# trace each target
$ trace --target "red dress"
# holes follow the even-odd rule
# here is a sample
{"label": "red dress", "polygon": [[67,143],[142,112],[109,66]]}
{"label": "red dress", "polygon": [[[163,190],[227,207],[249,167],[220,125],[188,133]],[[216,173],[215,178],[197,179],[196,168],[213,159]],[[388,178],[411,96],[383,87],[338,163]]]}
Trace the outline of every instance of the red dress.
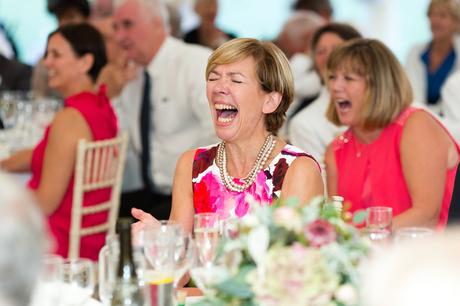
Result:
{"label": "red dress", "polygon": [[[71,107],[76,109],[82,114],[89,126],[92,132],[94,141],[116,137],[118,128],[116,116],[105,93],[101,91],[99,94],[85,92],[69,97],[65,100],[65,107]],[[69,238],[74,180],[74,175],[73,173],[63,198],[58,207],[48,218],[49,228],[55,239],[56,245],[55,253],[68,258],[69,242]],[[29,188],[34,190],[39,188],[44,156],[49,136],[50,126],[46,130],[43,138],[34,149],[33,152],[31,165],[32,177],[28,184]],[[100,249],[104,244],[105,240],[105,234],[90,235],[83,238],[80,245],[80,257],[96,260]],[[110,196],[111,188],[84,193],[84,206],[89,206],[95,203],[108,200]],[[98,213],[83,218],[83,225],[89,225],[107,220],[109,214],[105,213]],[[59,166],[59,161],[56,161],[55,166]]]}
{"label": "red dress", "polygon": [[[363,144],[358,141],[351,130],[349,129],[333,141],[333,145],[338,177],[337,182],[338,194],[343,196],[345,200],[351,203],[351,212],[373,206],[388,206],[393,208],[393,216],[397,216],[412,207],[410,195],[404,178],[400,155],[400,145],[403,128],[410,115],[416,111],[423,111],[423,110],[411,107],[404,109],[392,123],[385,127],[379,137],[372,144]],[[438,226],[444,227],[447,222],[448,212],[450,204],[457,167],[453,167],[446,172],[446,180],[441,210],[439,215]],[[458,145],[456,144],[458,153],[460,151]],[[446,130],[453,142],[455,141]]]}

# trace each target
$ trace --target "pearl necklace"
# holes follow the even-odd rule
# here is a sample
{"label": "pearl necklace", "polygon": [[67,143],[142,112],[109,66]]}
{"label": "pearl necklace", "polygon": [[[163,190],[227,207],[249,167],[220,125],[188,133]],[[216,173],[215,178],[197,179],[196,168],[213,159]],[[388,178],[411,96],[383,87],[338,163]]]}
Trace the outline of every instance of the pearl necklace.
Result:
{"label": "pearl necklace", "polygon": [[233,177],[230,176],[227,169],[227,157],[225,149],[225,142],[221,142],[218,146],[218,149],[216,158],[217,166],[219,167],[221,179],[228,190],[236,192],[242,192],[251,186],[254,182],[256,178],[259,171],[263,169],[276,144],[276,138],[270,134],[266,138],[264,143],[259,152],[257,158],[253,167],[249,173],[247,177],[243,178],[244,183],[240,184],[233,181]]}

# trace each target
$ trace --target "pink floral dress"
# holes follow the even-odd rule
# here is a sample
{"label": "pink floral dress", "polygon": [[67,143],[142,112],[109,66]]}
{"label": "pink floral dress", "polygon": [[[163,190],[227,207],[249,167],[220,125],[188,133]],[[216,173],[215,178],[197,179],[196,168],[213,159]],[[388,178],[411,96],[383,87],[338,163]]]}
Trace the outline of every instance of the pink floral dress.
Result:
{"label": "pink floral dress", "polygon": [[[291,145],[286,145],[267,167],[259,172],[254,183],[247,189],[242,192],[236,192],[228,190],[221,179],[219,169],[215,161],[215,157],[217,153],[217,144],[213,146],[198,148],[195,154],[193,165],[192,181],[195,213],[210,212],[217,212],[221,217],[226,218],[231,216],[242,217],[248,212],[250,202],[254,201],[262,205],[270,205],[273,200],[280,197],[281,190],[285,175],[289,167],[296,158],[300,156],[305,156],[313,159],[313,157],[300,149]],[[242,180],[235,178],[235,182],[242,183]]]}

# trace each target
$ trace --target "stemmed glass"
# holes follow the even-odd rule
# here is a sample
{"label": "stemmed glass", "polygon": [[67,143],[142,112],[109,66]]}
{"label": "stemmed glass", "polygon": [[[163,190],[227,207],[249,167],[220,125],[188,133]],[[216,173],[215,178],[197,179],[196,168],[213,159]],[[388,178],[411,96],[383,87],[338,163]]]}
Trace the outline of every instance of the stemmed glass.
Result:
{"label": "stemmed glass", "polygon": [[195,242],[191,235],[184,234],[178,239],[174,256],[175,265],[174,268],[174,278],[173,285],[175,289],[176,289],[180,281],[191,267],[195,260],[197,250]]}
{"label": "stemmed glass", "polygon": [[197,251],[197,255],[192,269],[191,270],[191,275],[199,289],[210,294],[213,285],[219,283],[222,279],[226,277],[226,269],[218,264],[216,261],[217,253],[217,249],[219,241],[221,223],[220,223],[218,214],[214,213],[200,213],[195,215],[194,220],[194,232]]}
{"label": "stemmed glass", "polygon": [[78,259],[74,260],[66,260],[63,264],[63,281],[61,299],[61,305],[76,306],[83,305],[88,300],[89,300],[93,293],[95,284],[94,279],[94,270],[92,261],[88,259]]}
{"label": "stemmed glass", "polygon": [[405,227],[397,230],[395,236],[394,241],[397,243],[408,242],[408,241],[424,239],[431,237],[434,235],[434,231],[432,229],[424,227]]}

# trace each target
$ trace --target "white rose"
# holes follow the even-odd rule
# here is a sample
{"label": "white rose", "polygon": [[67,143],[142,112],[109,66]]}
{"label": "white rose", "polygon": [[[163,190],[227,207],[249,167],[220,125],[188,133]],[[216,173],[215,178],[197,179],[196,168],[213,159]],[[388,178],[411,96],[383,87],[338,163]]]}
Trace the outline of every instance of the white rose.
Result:
{"label": "white rose", "polygon": [[352,285],[348,284],[343,284],[345,285],[340,286],[336,293],[335,294],[336,300],[346,305],[356,305],[358,301],[358,295],[356,290]]}

